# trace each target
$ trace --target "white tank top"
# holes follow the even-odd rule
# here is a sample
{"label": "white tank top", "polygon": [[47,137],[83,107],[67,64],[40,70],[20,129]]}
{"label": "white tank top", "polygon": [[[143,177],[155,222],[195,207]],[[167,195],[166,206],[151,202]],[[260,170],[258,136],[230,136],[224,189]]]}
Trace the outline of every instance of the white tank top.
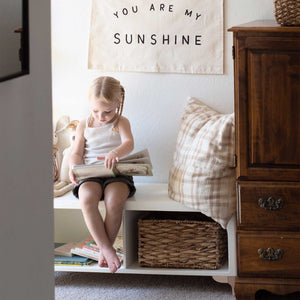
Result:
{"label": "white tank top", "polygon": [[121,138],[119,132],[113,130],[114,122],[112,123],[106,124],[100,127],[88,127],[87,123],[84,133],[84,136],[86,140],[85,144],[85,148],[84,163],[86,164],[90,164],[98,162],[97,157],[100,156],[104,156],[117,147],[121,145]]}

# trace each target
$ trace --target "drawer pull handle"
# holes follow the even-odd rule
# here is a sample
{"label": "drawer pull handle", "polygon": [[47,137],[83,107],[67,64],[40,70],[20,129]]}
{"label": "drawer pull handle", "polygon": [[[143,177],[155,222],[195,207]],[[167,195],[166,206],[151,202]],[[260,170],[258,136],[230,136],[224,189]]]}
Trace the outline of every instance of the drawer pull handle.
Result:
{"label": "drawer pull handle", "polygon": [[272,261],[276,261],[282,259],[284,253],[285,252],[281,249],[274,250],[273,248],[269,248],[266,250],[260,248],[259,250],[258,248],[258,253],[260,258],[266,260]]}
{"label": "drawer pull handle", "polygon": [[260,207],[265,209],[268,210],[278,210],[282,208],[284,203],[283,199],[279,198],[280,199],[275,199],[275,198],[271,196],[271,197],[266,198],[268,199],[259,198],[258,203]]}

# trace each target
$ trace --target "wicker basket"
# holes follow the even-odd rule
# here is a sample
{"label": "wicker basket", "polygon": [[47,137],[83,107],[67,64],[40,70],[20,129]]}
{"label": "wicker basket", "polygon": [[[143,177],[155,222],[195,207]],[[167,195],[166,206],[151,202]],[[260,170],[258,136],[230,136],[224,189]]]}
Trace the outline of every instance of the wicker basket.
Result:
{"label": "wicker basket", "polygon": [[207,269],[216,269],[220,268],[227,258],[227,232],[219,224],[199,213],[170,213],[166,214],[157,213],[138,219],[138,257],[139,265],[145,267],[172,268]]}
{"label": "wicker basket", "polygon": [[288,26],[292,25],[296,26],[300,26],[300,0],[274,0],[275,12],[275,18],[278,24]]}

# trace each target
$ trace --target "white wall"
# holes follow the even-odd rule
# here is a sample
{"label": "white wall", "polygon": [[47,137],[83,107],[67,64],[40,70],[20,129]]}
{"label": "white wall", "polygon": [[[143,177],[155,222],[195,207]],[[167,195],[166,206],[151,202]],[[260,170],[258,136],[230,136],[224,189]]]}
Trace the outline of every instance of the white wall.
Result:
{"label": "white wall", "polygon": [[17,299],[28,300],[42,300],[54,299],[53,248],[53,209],[52,186],[52,145],[51,82],[50,21],[50,0],[29,0],[30,13],[30,74],[19,78],[0,83],[0,138],[1,142],[0,153],[0,239],[1,243],[0,250],[1,263],[0,274],[0,300],[13,300]]}
{"label": "white wall", "polygon": [[87,93],[89,85],[92,79],[101,75],[108,75],[118,78],[126,89],[126,94],[124,114],[131,122],[133,133],[135,137],[135,149],[149,148],[154,166],[154,178],[139,178],[135,181],[167,182],[169,168],[171,163],[181,116],[186,101],[189,96],[197,97],[210,106],[223,113],[231,113],[233,109],[233,63],[231,55],[232,39],[232,33],[228,33],[227,29],[233,26],[259,19],[273,19],[273,0],[224,0],[224,75],[199,75],[140,73],[102,73],[98,71],[87,69],[89,31],[91,8],[91,0],[67,0],[63,1],[52,0],[52,38],[53,82],[53,102],[56,122],[58,116],[65,114],[69,115],[74,119],[83,119],[88,113]]}

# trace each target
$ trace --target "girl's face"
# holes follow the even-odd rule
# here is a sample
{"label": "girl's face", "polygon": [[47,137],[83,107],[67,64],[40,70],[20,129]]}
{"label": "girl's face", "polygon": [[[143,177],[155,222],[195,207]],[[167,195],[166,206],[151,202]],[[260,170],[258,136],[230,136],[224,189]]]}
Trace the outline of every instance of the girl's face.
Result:
{"label": "girl's face", "polygon": [[93,118],[100,125],[104,125],[108,123],[110,123],[114,121],[116,115],[116,111],[119,105],[119,102],[117,101],[108,102],[104,99],[92,97],[90,100],[90,104]]}

